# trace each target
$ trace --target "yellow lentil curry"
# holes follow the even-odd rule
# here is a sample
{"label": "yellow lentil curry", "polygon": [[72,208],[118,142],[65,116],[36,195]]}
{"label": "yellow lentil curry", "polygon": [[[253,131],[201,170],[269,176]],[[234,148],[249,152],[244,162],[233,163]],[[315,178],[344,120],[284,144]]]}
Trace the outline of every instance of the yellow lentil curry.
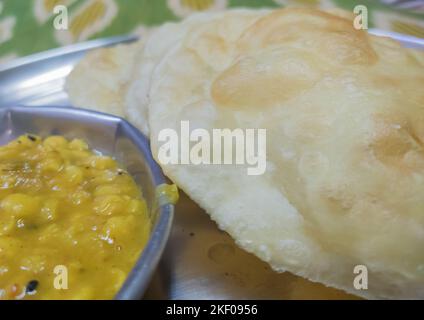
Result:
{"label": "yellow lentil curry", "polygon": [[0,299],[110,299],[117,293],[146,243],[148,239],[151,227],[145,202],[141,196],[141,191],[130,176],[110,157],[100,155],[90,150],[85,142],[77,139],[70,141],[60,136],[52,136],[45,139],[31,135],[25,135],[0,148]]}

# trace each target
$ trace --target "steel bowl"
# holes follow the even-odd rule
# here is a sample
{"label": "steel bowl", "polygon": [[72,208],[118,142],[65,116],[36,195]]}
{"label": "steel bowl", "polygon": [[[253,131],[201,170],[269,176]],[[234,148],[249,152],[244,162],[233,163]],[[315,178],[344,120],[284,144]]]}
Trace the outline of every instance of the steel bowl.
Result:
{"label": "steel bowl", "polygon": [[124,300],[141,298],[159,261],[169,236],[174,214],[174,205],[163,195],[159,195],[156,191],[158,186],[167,182],[160,168],[152,156],[148,139],[133,126],[121,118],[97,112],[74,108],[58,107],[20,107],[0,108],[0,145],[3,145],[23,134],[30,133],[45,137],[51,135],[61,135],[69,139],[79,138],[88,142],[91,148],[104,154],[112,156],[127,169],[141,189],[148,205],[150,217],[152,222],[152,232],[147,244],[129,275],[115,298]]}

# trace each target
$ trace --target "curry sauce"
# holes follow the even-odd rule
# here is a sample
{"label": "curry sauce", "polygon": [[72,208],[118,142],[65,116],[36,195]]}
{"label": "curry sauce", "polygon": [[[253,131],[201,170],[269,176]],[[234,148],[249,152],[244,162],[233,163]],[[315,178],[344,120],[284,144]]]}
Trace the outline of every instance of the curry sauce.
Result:
{"label": "curry sauce", "polygon": [[60,136],[52,136],[45,139],[31,135],[24,135],[4,146],[0,147],[0,299],[110,299],[117,293],[148,240],[151,226],[146,203],[142,197],[141,191],[132,178],[113,158],[93,152],[83,140],[75,139],[70,141]]}

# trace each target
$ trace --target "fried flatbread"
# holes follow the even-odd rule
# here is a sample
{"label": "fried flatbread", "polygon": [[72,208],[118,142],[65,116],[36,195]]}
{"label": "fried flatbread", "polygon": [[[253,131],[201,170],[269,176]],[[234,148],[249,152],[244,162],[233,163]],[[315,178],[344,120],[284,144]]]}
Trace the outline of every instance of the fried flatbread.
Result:
{"label": "fried flatbread", "polygon": [[[267,128],[267,171],[261,176],[247,176],[244,166],[218,165],[181,165],[161,164],[165,173],[209,213],[212,219],[235,239],[240,246],[268,262],[276,271],[287,271],[368,298],[424,298],[424,65],[420,62],[422,54],[402,48],[397,42],[355,30],[351,20],[341,15],[305,9],[282,9],[268,14],[251,23],[223,16],[191,30],[170,50],[155,69],[150,85],[148,114],[153,154],[156,158],[161,144],[157,137],[162,129],[173,129],[179,133],[181,120],[189,120],[192,128],[203,128],[210,131],[214,128]],[[354,288],[356,266],[365,266],[368,271],[367,291]]]}

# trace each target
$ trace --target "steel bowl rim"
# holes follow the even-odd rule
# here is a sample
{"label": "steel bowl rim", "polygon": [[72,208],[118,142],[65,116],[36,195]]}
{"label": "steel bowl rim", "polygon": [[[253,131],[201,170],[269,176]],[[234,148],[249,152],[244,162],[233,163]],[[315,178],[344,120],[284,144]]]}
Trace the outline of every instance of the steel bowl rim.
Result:
{"label": "steel bowl rim", "polygon": [[[170,203],[158,203],[157,209],[158,215],[148,241],[130,272],[121,288],[113,299],[120,300],[131,300],[141,298],[149,283],[151,277],[158,264],[170,235],[174,213],[174,204]],[[162,170],[152,156],[149,139],[135,127],[123,118],[93,110],[71,107],[41,106],[17,106],[0,108],[0,119],[5,115],[12,112],[36,112],[43,111],[42,114],[47,110],[52,111],[63,116],[67,116],[92,117],[94,121],[101,120],[116,123],[114,124],[124,126],[128,133],[130,138],[144,158],[146,165],[151,171],[152,181],[155,187],[168,182]]]}

